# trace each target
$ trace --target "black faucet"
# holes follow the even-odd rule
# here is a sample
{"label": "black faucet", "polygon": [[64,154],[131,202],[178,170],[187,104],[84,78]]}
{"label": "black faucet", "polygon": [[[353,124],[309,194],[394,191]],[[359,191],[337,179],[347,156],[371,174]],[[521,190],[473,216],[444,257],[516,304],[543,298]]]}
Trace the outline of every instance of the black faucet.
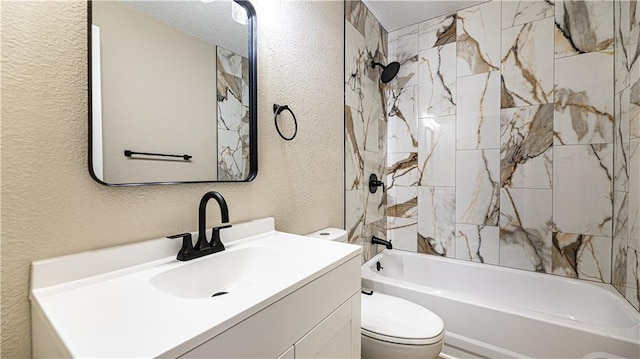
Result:
{"label": "black faucet", "polygon": [[220,230],[231,227],[231,225],[225,225],[212,228],[212,241],[207,241],[206,230],[206,207],[209,200],[213,198],[218,202],[220,208],[222,224],[229,223],[228,207],[224,198],[221,194],[215,191],[212,191],[205,194],[202,198],[199,205],[199,228],[198,239],[194,248],[192,242],[191,233],[178,234],[167,238],[182,238],[183,242],[182,247],[177,255],[177,260],[185,261],[193,259],[217,252],[223,251],[225,248],[220,239]]}
{"label": "black faucet", "polygon": [[392,249],[392,245],[391,241],[384,240],[379,238],[375,236],[372,236],[371,241],[372,244],[376,244],[385,245],[387,249]]}

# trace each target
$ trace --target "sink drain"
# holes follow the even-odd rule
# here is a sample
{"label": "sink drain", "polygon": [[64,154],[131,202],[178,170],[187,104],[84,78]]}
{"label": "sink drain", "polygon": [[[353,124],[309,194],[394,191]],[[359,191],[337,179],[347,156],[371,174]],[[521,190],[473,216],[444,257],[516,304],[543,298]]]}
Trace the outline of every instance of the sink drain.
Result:
{"label": "sink drain", "polygon": [[229,293],[225,291],[220,291],[222,292],[217,292],[211,295],[213,296],[210,297],[215,297],[227,294]]}

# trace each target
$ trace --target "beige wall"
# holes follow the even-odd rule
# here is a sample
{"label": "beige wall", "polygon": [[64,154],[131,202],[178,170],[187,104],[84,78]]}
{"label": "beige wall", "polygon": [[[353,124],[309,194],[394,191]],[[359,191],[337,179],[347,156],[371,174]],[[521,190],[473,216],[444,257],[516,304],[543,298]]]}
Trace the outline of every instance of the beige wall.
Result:
{"label": "beige wall", "polygon": [[[216,46],[173,27],[122,3],[110,1],[96,1],[92,9],[92,23],[100,28],[100,47],[104,180],[108,183],[163,182],[180,181],[209,181],[217,179],[216,66]],[[190,161],[146,159],[136,156],[132,159],[122,155],[125,149],[141,152],[176,154],[188,154],[194,157]]]}
{"label": "beige wall", "polygon": [[[92,181],[87,170],[87,121],[86,6],[84,2],[2,2],[2,264],[2,358],[25,358],[30,356],[30,327],[28,294],[30,265],[32,261],[194,230],[197,226],[197,204],[204,191],[219,190],[229,201],[231,221],[236,222],[267,216],[276,216],[277,229],[304,234],[322,227],[343,225],[343,60],[343,4],[339,2],[272,2],[259,11],[258,86],[260,170],[256,181],[246,184],[212,184],[119,188],[104,187]],[[298,137],[291,143],[280,139],[273,128],[271,107],[274,102],[289,105],[296,113],[299,123]],[[218,214],[211,211],[209,223],[219,220]]]}

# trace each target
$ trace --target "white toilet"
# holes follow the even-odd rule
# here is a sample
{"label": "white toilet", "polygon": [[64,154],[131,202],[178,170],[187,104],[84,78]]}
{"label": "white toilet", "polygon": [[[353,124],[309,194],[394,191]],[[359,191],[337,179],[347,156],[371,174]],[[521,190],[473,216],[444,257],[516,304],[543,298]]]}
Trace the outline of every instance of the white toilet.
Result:
{"label": "white toilet", "polygon": [[[361,331],[362,344],[361,345],[362,357],[368,359],[408,358],[433,359],[437,358],[444,345],[444,323],[441,318],[427,309],[408,300],[372,291],[372,295],[361,293],[362,306]],[[345,242],[347,238],[346,230],[332,228],[328,228],[307,235],[310,237],[335,241]]]}

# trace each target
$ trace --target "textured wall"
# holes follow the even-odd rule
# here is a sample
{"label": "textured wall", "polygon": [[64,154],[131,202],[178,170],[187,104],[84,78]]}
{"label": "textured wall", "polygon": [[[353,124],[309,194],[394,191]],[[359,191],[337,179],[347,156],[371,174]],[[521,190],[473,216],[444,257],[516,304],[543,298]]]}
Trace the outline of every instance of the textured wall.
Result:
{"label": "textured wall", "polygon": [[[219,190],[229,201],[231,221],[236,222],[267,216],[275,216],[278,229],[298,233],[305,233],[327,226],[341,227],[343,222],[343,63],[336,59],[343,59],[343,4],[339,2],[281,2],[259,7],[258,90],[260,170],[256,181],[246,184],[209,184],[127,188],[107,188],[94,182],[87,172],[87,117],[86,6],[84,2],[42,2],[2,1],[2,8],[2,268],[2,358],[26,358],[30,356],[29,304],[28,297],[30,265],[32,261],[194,230],[197,225],[197,204],[204,191]],[[298,138],[291,142],[280,140],[273,127],[271,107],[274,102],[288,104],[296,113],[299,124]],[[209,224],[220,219],[212,210]]]}

